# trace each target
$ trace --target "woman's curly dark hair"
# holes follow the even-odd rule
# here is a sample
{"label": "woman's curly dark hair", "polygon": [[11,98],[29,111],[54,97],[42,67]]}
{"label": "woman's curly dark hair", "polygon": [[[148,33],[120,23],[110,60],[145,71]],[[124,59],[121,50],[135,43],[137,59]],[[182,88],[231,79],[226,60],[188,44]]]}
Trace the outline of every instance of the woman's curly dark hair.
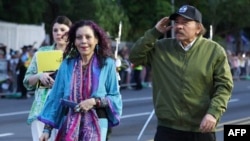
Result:
{"label": "woman's curly dark hair", "polygon": [[101,68],[103,66],[106,58],[109,57],[114,58],[114,56],[112,50],[110,41],[107,34],[106,33],[103,29],[94,22],[90,20],[82,20],[78,21],[72,25],[68,33],[68,44],[64,52],[63,56],[64,60],[66,58],[74,58],[80,55],[74,43],[76,38],[76,31],[81,27],[85,26],[89,26],[94,31],[94,35],[98,40],[98,48],[99,49],[95,48],[95,54],[97,54],[98,61]]}

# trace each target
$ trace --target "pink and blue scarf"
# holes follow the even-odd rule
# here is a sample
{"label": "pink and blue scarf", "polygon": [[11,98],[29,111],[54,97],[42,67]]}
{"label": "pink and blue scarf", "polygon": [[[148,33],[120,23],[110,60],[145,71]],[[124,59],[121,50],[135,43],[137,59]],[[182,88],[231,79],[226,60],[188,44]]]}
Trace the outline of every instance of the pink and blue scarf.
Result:
{"label": "pink and blue scarf", "polygon": [[[101,141],[101,133],[100,128],[98,122],[98,118],[96,112],[92,109],[85,113],[76,113],[70,109],[67,115],[67,117],[59,131],[57,136],[56,141]],[[83,100],[88,99],[91,97],[91,93],[93,89],[97,89],[99,79],[98,78],[99,73],[94,73],[99,69],[98,66],[97,59],[96,55],[94,55],[85,71],[82,67],[82,62],[80,58],[80,56],[77,60],[74,65],[71,84],[71,89],[70,100],[78,103]]]}

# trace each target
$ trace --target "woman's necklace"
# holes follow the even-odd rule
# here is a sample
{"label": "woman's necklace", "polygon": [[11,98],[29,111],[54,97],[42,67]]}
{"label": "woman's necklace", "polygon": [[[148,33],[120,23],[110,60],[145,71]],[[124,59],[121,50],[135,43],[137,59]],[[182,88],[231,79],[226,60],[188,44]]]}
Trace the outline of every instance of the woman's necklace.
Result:
{"label": "woman's necklace", "polygon": [[89,62],[86,64],[82,65],[82,69],[85,70],[86,70],[87,66],[88,68]]}
{"label": "woman's necklace", "polygon": [[90,61],[85,61],[88,63],[85,64],[84,65],[82,60],[82,69],[85,70],[86,70],[88,66],[91,61],[92,57],[90,59],[86,59]]}

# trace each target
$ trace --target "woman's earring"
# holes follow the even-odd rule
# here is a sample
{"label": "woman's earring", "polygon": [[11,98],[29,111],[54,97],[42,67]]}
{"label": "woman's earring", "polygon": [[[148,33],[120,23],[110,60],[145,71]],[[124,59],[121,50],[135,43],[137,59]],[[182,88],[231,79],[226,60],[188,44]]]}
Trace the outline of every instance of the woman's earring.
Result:
{"label": "woman's earring", "polygon": [[99,45],[97,44],[96,47],[96,51],[98,55],[99,53]]}

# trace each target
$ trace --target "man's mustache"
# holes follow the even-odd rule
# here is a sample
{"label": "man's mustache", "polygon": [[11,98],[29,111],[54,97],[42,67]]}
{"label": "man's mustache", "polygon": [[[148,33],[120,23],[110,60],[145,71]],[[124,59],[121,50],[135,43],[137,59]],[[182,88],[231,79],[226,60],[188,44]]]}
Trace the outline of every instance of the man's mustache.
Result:
{"label": "man's mustache", "polygon": [[175,34],[180,34],[184,35],[185,34],[181,31],[175,31]]}

